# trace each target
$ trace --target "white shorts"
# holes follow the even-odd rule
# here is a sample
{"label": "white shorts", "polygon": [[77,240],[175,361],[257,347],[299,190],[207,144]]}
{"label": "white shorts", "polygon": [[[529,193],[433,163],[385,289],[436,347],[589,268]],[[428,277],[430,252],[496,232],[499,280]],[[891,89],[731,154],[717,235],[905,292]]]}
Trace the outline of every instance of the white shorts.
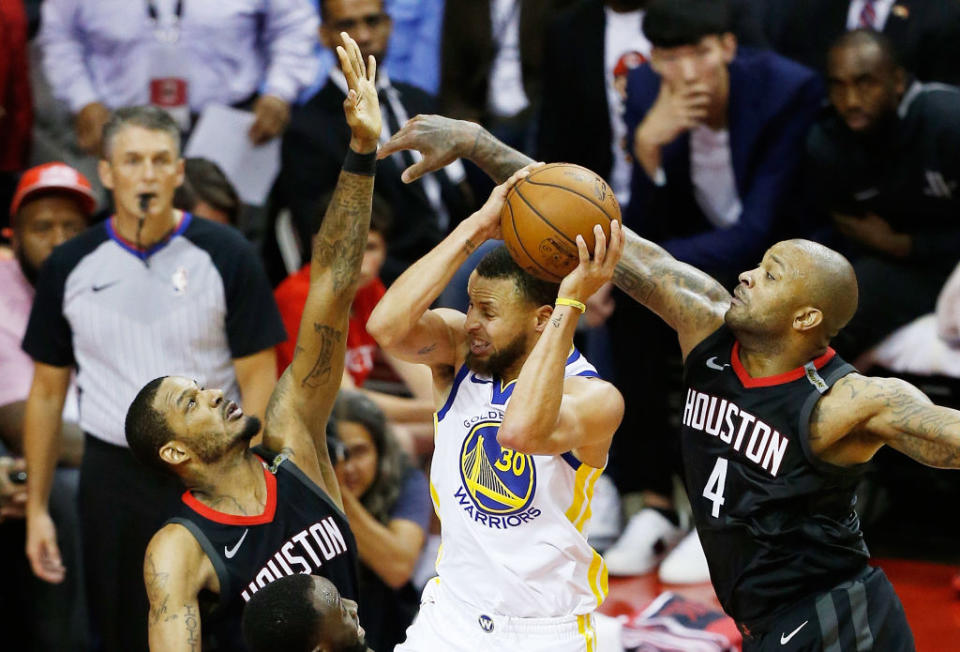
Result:
{"label": "white shorts", "polygon": [[494,613],[486,613],[475,607],[458,600],[445,591],[439,578],[434,578],[427,585],[423,592],[419,614],[408,630],[405,642],[396,647],[394,652],[436,652],[440,650],[452,652],[597,652],[597,641],[593,615],[589,614],[546,618],[517,618]]}

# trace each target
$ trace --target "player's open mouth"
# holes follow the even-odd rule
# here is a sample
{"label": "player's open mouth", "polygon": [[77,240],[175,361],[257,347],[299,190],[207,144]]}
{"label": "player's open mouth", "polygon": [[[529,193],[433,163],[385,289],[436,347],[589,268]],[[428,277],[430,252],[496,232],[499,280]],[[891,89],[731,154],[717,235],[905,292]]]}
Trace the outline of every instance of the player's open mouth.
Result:
{"label": "player's open mouth", "polygon": [[478,340],[471,340],[470,345],[470,349],[472,354],[477,355],[482,355],[486,353],[490,347],[489,343]]}
{"label": "player's open mouth", "polygon": [[232,401],[230,401],[227,406],[225,410],[225,418],[228,420],[234,420],[238,419],[243,416],[243,412],[239,405]]}

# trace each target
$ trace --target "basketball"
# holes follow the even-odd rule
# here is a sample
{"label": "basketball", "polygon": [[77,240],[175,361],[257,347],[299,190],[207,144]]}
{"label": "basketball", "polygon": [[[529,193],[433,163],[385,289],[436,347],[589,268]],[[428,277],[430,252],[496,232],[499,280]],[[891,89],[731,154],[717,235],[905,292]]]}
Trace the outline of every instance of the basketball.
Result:
{"label": "basketball", "polygon": [[609,242],[611,220],[621,221],[620,207],[610,187],[600,176],[588,169],[574,164],[554,163],[538,168],[515,185],[508,194],[500,216],[503,239],[511,255],[520,267],[534,276],[557,283],[576,267],[579,261],[576,236],[582,235],[592,256],[595,244],[593,226],[600,224]]}

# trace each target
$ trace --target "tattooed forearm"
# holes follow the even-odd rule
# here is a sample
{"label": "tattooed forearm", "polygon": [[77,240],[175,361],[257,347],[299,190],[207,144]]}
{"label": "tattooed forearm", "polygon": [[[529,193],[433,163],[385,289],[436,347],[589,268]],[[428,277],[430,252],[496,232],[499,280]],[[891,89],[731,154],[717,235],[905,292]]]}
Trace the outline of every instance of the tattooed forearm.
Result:
{"label": "tattooed forearm", "polygon": [[466,157],[477,165],[498,184],[505,182],[516,171],[534,162],[532,159],[506,145],[495,138],[483,128],[476,125],[477,133],[472,147]]}
{"label": "tattooed forearm", "polygon": [[872,399],[882,405],[879,425],[886,430],[892,431],[893,439],[889,444],[925,464],[942,468],[960,468],[960,412],[934,404],[917,388],[905,382],[892,379],[876,379],[871,383]]}
{"label": "tattooed forearm", "polygon": [[312,258],[313,262],[312,278],[329,273],[332,277],[334,293],[340,293],[354,286],[359,274],[360,263],[366,244],[371,208],[374,178],[370,176],[341,172],[335,191],[314,242]]}
{"label": "tattooed forearm", "polygon": [[619,288],[640,303],[654,311],[676,330],[711,325],[718,317],[718,305],[725,305],[730,299],[729,293],[714,279],[697,269],[675,259],[661,247],[638,236],[629,229],[625,229],[626,241],[623,255],[615,270],[614,281]]}
{"label": "tattooed forearm", "polygon": [[[301,386],[305,387],[316,388],[329,383],[331,379],[332,357],[342,338],[342,332],[325,325],[314,322],[314,329],[320,338],[316,359],[308,374],[301,380]],[[339,378],[335,381],[339,384]]]}

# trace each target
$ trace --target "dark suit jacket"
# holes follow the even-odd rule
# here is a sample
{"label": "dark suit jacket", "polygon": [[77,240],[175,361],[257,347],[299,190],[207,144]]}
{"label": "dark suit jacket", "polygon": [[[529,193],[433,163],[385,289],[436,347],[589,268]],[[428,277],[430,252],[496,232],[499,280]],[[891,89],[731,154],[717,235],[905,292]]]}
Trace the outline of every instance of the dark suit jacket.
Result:
{"label": "dark suit jacket", "polygon": [[[897,50],[901,63],[921,80],[960,84],[960,3],[956,0],[897,0],[888,17],[883,31]],[[845,32],[850,2],[841,0],[780,0],[770,5],[770,43],[781,54],[821,71],[826,69],[827,53],[831,44]]]}
{"label": "dark suit jacket", "polygon": [[[440,102],[444,115],[484,123],[488,122],[487,99],[490,71],[496,52],[496,44],[493,38],[490,0],[447,0],[444,19],[442,49]],[[521,3],[519,36],[522,74],[525,92],[532,105],[536,105],[539,97],[545,25],[559,9],[571,4],[572,0],[516,0]]]}
{"label": "dark suit jacket", "polygon": [[[580,0],[577,4],[559,13],[548,29],[544,47],[542,79],[542,94],[537,159],[547,161],[563,161],[583,165],[608,180],[612,167],[612,135],[604,67],[605,12],[603,0]],[[762,45],[765,39],[757,15],[748,10],[747,0],[734,0],[734,32],[742,44]]]}
{"label": "dark suit jacket", "polygon": [[[662,168],[666,176],[665,186],[657,187],[639,164],[634,166],[631,188],[631,201],[624,215],[625,222],[642,235],[660,243],[678,259],[719,275],[736,273],[756,264],[765,248],[791,228],[789,213],[800,205],[800,180],[807,132],[817,116],[823,101],[822,84],[815,72],[772,53],[742,48],[730,65],[728,125],[734,176],[743,211],[736,225],[718,230],[705,218],[695,199],[691,177],[689,137],[686,133],[662,148]],[[661,81],[649,66],[642,66],[629,73],[626,117],[628,129],[632,134],[656,99]]]}
{"label": "dark suit jacket", "polygon": [[[274,192],[275,209],[290,208],[305,255],[309,256],[311,239],[316,230],[319,201],[335,187],[349,145],[350,133],[343,114],[344,94],[333,82],[329,82],[303,106],[293,108],[291,122],[282,140],[282,168]],[[391,156],[378,162],[374,192],[383,197],[392,210],[393,223],[387,240],[389,253],[380,277],[389,284],[410,264],[426,253],[444,237],[420,181],[405,185],[400,177],[404,168]],[[421,89],[402,83],[393,83],[410,117],[419,113],[436,113],[435,99]],[[460,189],[449,182],[445,174],[437,174],[452,226],[466,215],[468,207]]]}

